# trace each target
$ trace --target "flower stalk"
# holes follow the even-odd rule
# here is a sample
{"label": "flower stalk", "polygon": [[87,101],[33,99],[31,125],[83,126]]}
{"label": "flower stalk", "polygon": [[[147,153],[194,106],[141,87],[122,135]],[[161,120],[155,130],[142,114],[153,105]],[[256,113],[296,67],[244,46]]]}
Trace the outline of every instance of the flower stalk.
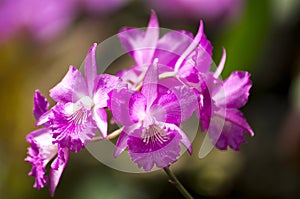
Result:
{"label": "flower stalk", "polygon": [[175,186],[186,199],[193,199],[193,197],[191,195],[180,182],[170,168],[164,167],[166,168],[163,168],[165,172],[168,175],[169,179],[170,177],[169,182]]}

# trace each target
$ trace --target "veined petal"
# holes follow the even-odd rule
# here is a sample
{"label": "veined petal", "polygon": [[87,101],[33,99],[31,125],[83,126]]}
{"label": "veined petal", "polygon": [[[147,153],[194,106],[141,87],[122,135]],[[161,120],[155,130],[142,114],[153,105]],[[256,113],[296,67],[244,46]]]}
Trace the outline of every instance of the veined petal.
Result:
{"label": "veined petal", "polygon": [[29,171],[29,175],[35,178],[35,180],[34,187],[40,189],[44,187],[48,182],[48,178],[45,174],[46,170],[46,166],[51,159],[57,154],[57,145],[53,145],[52,142],[53,141],[50,130],[46,128],[42,128],[34,131],[26,136],[26,140],[30,145],[27,152],[28,156],[24,160],[32,164],[32,168],[30,172]]}
{"label": "veined petal", "polygon": [[135,28],[125,28],[120,31],[118,35],[125,50],[131,54],[134,58],[138,66],[143,66],[152,63],[153,55],[155,51],[155,49],[159,36],[159,30],[157,17],[154,11],[152,11],[147,30],[145,32]]}
{"label": "veined petal", "polygon": [[146,110],[147,103],[147,99],[139,92],[135,92],[131,97],[129,103],[129,112],[131,121],[132,121],[135,123],[141,120],[143,120],[146,114],[145,112]]}
{"label": "veined petal", "polygon": [[170,67],[170,68],[174,69],[175,64],[178,59],[182,53],[183,53],[193,40],[193,36],[190,32],[184,31],[171,31],[167,33],[161,38],[160,38],[157,44],[155,52],[153,57],[155,58],[159,58],[159,65],[166,66]]}
{"label": "veined petal", "polygon": [[114,155],[112,155],[116,158],[118,156],[127,148],[128,134],[126,132],[128,131],[123,131],[119,136],[119,138],[118,138],[114,152]]}
{"label": "veined petal", "polygon": [[74,67],[75,66],[70,66],[68,73],[66,75],[60,83],[50,90],[50,94],[51,98],[60,103],[74,102],[78,101],[81,97],[86,96],[88,96],[88,92],[86,82],[79,70]]}
{"label": "veined petal", "polygon": [[[247,103],[249,94],[249,91],[252,85],[252,83],[250,79],[250,75],[248,72],[244,72],[236,71],[238,72],[234,72],[225,80],[223,85],[220,85],[213,97],[214,100],[218,106],[226,107],[231,108],[239,108],[243,106]],[[223,88],[223,93],[222,91]]]}
{"label": "veined petal", "polygon": [[147,101],[147,108],[150,108],[152,104],[157,97],[157,90],[158,84],[157,86],[158,80],[158,66],[157,68],[158,61],[156,58],[153,63],[154,64],[151,64],[146,72],[143,82],[143,84],[141,93],[146,97]]}
{"label": "veined petal", "polygon": [[102,108],[107,107],[107,102],[109,97],[108,94],[111,90],[116,89],[126,88],[128,86],[119,79],[121,78],[112,75],[106,74],[102,74],[98,76],[97,76],[95,80],[95,85],[93,93],[94,93],[93,100],[96,106],[100,107]]}
{"label": "veined petal", "polygon": [[217,115],[213,117],[211,124],[212,125],[208,132],[209,135],[216,147],[222,150],[226,150],[228,146],[233,149],[238,151],[241,143],[245,143],[244,137],[244,133],[247,132],[253,137],[254,133],[240,111],[236,109],[227,109],[226,112],[226,117],[224,121],[224,116],[220,115]]}
{"label": "veined petal", "polygon": [[107,122],[107,114],[105,109],[100,107],[95,106],[93,109],[93,118],[96,122],[97,126],[101,133],[104,138],[107,136],[108,123]]}
{"label": "veined petal", "polygon": [[39,90],[36,90],[34,94],[34,102],[33,113],[36,120],[38,120],[41,115],[43,114],[48,110],[49,106],[48,100],[41,94]]}
{"label": "veined petal", "polygon": [[172,131],[176,132],[181,136],[181,140],[180,141],[187,149],[190,155],[192,154],[192,145],[189,139],[185,133],[186,132],[184,132],[177,126],[173,124],[171,124],[165,123],[164,126],[165,131]]}
{"label": "veined petal", "polygon": [[181,118],[181,122],[186,120],[189,118],[190,118],[194,111],[197,107],[197,99],[193,89],[189,87],[185,86],[177,86],[173,88],[172,87],[171,92],[175,94],[180,106]]}
{"label": "veined petal", "polygon": [[50,181],[49,185],[50,195],[53,197],[57,186],[58,184],[63,171],[64,170],[68,160],[70,152],[69,149],[65,148],[59,148],[58,151],[58,155],[51,165],[50,176]]}
{"label": "veined petal", "polygon": [[114,89],[110,94],[109,100],[108,107],[112,112],[112,114],[114,121],[125,126],[129,126],[133,124],[134,123],[130,118],[130,111],[129,109],[130,105],[129,105],[131,97],[135,92],[131,90],[126,89],[122,89],[120,90]]}
{"label": "veined petal", "polygon": [[163,168],[168,166],[173,162],[177,161],[177,158],[180,154],[180,148],[179,143],[182,137],[175,131],[165,131],[160,127],[155,125],[151,125],[148,129],[142,129],[133,133],[129,135],[127,143],[128,145],[128,151],[132,161],[138,164],[138,168],[142,168],[146,171],[150,171],[155,165],[159,168]]}
{"label": "veined petal", "polygon": [[85,77],[88,90],[88,93],[90,97],[93,95],[94,83],[97,76],[97,72],[96,55],[96,51],[97,45],[95,42],[90,49],[86,57],[84,67]]}
{"label": "veined petal", "polygon": [[96,124],[92,116],[92,111],[88,109],[84,106],[83,102],[80,101],[76,103],[68,103],[63,105],[59,104],[53,110],[53,117],[51,121],[53,125],[51,125],[53,137],[55,139],[54,143],[58,143],[62,147],[66,147],[75,152],[79,152],[80,149],[85,147],[86,143],[91,140],[94,136],[96,132]]}

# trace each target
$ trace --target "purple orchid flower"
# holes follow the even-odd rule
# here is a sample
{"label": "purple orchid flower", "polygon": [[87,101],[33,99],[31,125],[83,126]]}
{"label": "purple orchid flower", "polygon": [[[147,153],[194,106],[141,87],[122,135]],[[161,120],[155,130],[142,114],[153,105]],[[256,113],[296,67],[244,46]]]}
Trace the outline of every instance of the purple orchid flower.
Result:
{"label": "purple orchid flower", "polygon": [[126,89],[116,90],[112,91],[111,96],[110,108],[111,108],[114,120],[118,123],[123,125],[124,129],[117,142],[114,155],[116,157],[128,147],[129,154],[133,162],[137,163],[140,168],[142,167],[145,171],[150,171],[155,165],[159,168],[168,167],[171,163],[175,162],[180,154],[180,150],[179,143],[182,143],[188,150],[190,154],[192,151],[191,144],[187,136],[179,127],[180,123],[190,117],[195,109],[196,99],[193,90],[185,86],[175,87],[169,90],[158,84],[158,75],[157,62],[157,58],[149,67],[145,75],[141,92]]}
{"label": "purple orchid flower", "polygon": [[[129,71],[123,72],[118,75],[125,81],[129,79],[133,85],[138,85],[142,80],[149,65],[153,62],[156,57],[159,61],[159,67],[158,69],[160,74],[164,72],[173,72],[173,76],[180,78],[192,77],[194,67],[197,66],[197,71],[204,72],[208,71],[212,62],[212,45],[207,39],[204,33],[202,20],[198,32],[194,38],[191,33],[184,31],[171,31],[167,33],[161,38],[159,38],[159,26],[156,14],[153,10],[146,31],[135,28],[123,28],[118,35],[124,48],[135,60],[136,66],[131,68]],[[197,65],[193,63],[197,61]]]}
{"label": "purple orchid flower", "polygon": [[[28,175],[35,177],[34,187],[40,189],[49,184],[50,193],[52,197],[58,184],[63,171],[67,163],[69,155],[69,150],[66,148],[60,148],[57,144],[53,144],[54,139],[53,139],[50,128],[44,127],[43,128],[36,130],[32,132],[26,136],[26,141],[32,146],[28,148],[28,155],[25,160],[26,161],[32,164],[32,168]],[[33,114],[37,120],[48,110],[49,104],[46,98],[37,90],[34,95],[34,105]],[[46,175],[46,165],[55,157],[51,165],[49,179]]]}
{"label": "purple orchid flower", "polygon": [[60,83],[50,90],[50,95],[58,104],[52,108],[51,113],[48,118],[51,122],[51,127],[53,136],[55,139],[54,143],[58,143],[62,147],[70,148],[72,151],[77,152],[82,148],[84,148],[87,142],[91,140],[95,135],[97,129],[99,129],[103,138],[107,137],[107,114],[105,109],[107,106],[108,94],[113,88],[125,86],[121,82],[118,77],[106,74],[97,75],[96,52],[97,44],[94,44],[89,51],[85,61],[84,70],[85,76],[82,75],[79,70],[72,66],[70,66],[69,71]]}
{"label": "purple orchid flower", "polygon": [[[236,151],[240,150],[240,144],[246,142],[244,138],[244,132],[248,132],[252,136],[254,136],[254,133],[249,124],[248,124],[241,111],[237,110],[247,103],[250,89],[252,85],[250,78],[250,74],[247,72],[236,71],[231,74],[223,83],[219,83],[212,91],[212,99],[216,108],[212,117],[211,123],[211,127],[208,131],[208,133],[216,147],[224,151],[228,146]],[[221,134],[217,132],[222,128]]]}

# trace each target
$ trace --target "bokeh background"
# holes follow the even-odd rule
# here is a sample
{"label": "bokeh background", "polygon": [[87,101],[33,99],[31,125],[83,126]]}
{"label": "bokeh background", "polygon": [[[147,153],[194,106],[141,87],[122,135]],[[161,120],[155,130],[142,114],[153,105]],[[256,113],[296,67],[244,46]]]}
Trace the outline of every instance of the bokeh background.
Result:
{"label": "bokeh background", "polygon": [[[205,159],[198,159],[197,154],[201,141],[201,136],[194,142],[195,154],[190,158],[186,153],[173,168],[178,177],[195,198],[273,198],[300,198],[300,1],[296,0],[123,0],[1,0],[0,4],[0,159],[0,199],[50,198],[48,189],[38,190],[32,188],[35,179],[27,175],[31,168],[30,164],[24,161],[28,144],[25,140],[25,135],[35,129],[32,111],[34,90],[38,89],[48,97],[48,92],[66,73],[69,65],[80,66],[91,44],[98,43],[115,34],[124,26],[143,27],[147,24],[151,8],[156,10],[162,27],[172,29],[186,29],[195,34],[198,28],[199,18],[204,20],[206,34],[214,46],[214,59],[217,63],[221,55],[222,47],[226,48],[228,55],[223,78],[227,77],[233,70],[249,70],[252,75],[253,86],[248,104],[243,109],[244,113],[255,133],[255,137],[247,137],[248,143],[243,145],[240,152],[213,150]],[[111,198],[139,198],[143,199],[162,198],[183,198],[169,182],[165,174],[161,171],[145,174],[131,174],[119,172],[103,165],[91,156],[85,149],[77,154],[72,153],[54,198],[90,199]],[[130,63],[129,57],[122,61]]]}

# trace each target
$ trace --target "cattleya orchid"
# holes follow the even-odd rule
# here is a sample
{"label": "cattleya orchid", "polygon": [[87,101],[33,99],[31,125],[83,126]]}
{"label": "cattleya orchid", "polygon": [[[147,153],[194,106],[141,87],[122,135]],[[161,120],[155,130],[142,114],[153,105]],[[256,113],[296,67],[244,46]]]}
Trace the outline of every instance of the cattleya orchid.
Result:
{"label": "cattleya orchid", "polygon": [[[245,142],[245,131],[252,136],[255,134],[239,109],[248,102],[249,92],[252,85],[249,72],[235,71],[224,81],[219,78],[225,65],[226,55],[225,50],[216,70],[211,72],[210,67],[212,63],[212,45],[204,33],[204,26],[202,20],[195,36],[185,31],[170,31],[159,39],[159,27],[157,17],[153,10],[148,26],[145,31],[135,28],[123,28],[118,35],[125,50],[133,57],[135,64],[128,69],[120,71],[115,75],[97,73],[96,54],[97,44],[93,44],[86,57],[84,65],[84,75],[72,65],[62,81],[50,90],[50,97],[57,103],[48,111],[48,102],[37,90],[35,93],[33,114],[37,120],[37,125],[44,127],[29,134],[27,140],[31,146],[28,150],[28,156],[25,160],[32,164],[32,171],[28,174],[37,178],[34,187],[41,188],[49,183],[52,196],[68,159],[69,151],[78,152],[90,142],[112,139],[118,137],[115,147],[114,156],[116,158],[127,149],[130,159],[140,168],[147,172],[157,168],[164,169],[171,180],[186,198],[192,198],[168,168],[177,161],[182,151],[180,145],[182,144],[191,155],[192,151],[192,142],[182,128],[183,123],[191,118],[194,113],[198,117],[201,131],[206,132],[214,145],[221,150],[225,150],[229,147],[234,150],[240,150],[240,145]],[[46,177],[45,166],[56,156],[51,165],[50,183]],[[120,128],[109,134],[108,130],[108,122],[118,124]],[[100,137],[95,134],[100,131]],[[112,118],[108,117],[108,111]]]}
{"label": "cattleya orchid", "polygon": [[[57,185],[68,160],[69,154],[69,148],[62,148],[56,144],[53,143],[54,139],[52,138],[51,131],[47,126],[47,124],[42,128],[34,131],[27,135],[26,140],[32,146],[28,150],[28,157],[24,160],[32,164],[32,169],[28,175],[35,177],[36,179],[34,187],[40,189],[49,183],[50,189],[50,194],[53,196]],[[34,95],[34,105],[33,114],[37,120],[48,110],[49,104],[46,98],[37,90]],[[52,163],[49,178],[45,175],[46,171],[46,166],[56,155],[56,157]]]}
{"label": "cattleya orchid", "polygon": [[[179,143],[181,143],[192,153],[191,144],[187,136],[177,125],[191,116],[195,108],[196,99],[192,89],[185,86],[175,87],[170,90],[161,92],[164,88],[159,89],[158,80],[157,59],[149,66],[144,79],[141,92],[125,89],[119,91],[115,90],[111,96],[111,108],[115,121],[125,126],[125,127],[116,145],[115,156],[117,156],[127,147],[132,160],[137,163],[139,167],[143,167],[145,171],[150,171],[153,167],[155,163],[158,168],[168,167],[172,163],[176,161],[176,157],[179,156],[180,150]],[[121,109],[128,106],[128,110]],[[180,110],[186,110],[184,112]]]}

